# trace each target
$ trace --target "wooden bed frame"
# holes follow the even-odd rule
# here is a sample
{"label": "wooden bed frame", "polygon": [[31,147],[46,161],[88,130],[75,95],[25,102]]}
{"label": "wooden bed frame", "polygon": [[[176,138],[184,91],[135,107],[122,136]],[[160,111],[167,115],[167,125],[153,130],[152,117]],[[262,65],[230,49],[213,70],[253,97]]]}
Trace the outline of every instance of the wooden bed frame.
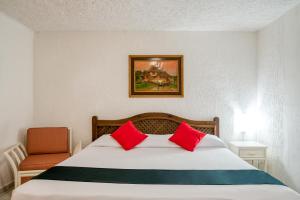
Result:
{"label": "wooden bed frame", "polygon": [[134,123],[137,128],[144,133],[149,134],[173,134],[178,126],[182,121],[186,122],[194,128],[203,132],[214,135],[219,136],[219,118],[214,116],[213,121],[199,121],[191,120],[176,116],[171,114],[163,113],[144,113],[140,114],[134,116],[122,119],[116,120],[98,120],[97,116],[92,116],[92,139],[93,141],[105,134],[111,134],[127,121],[130,120]]}

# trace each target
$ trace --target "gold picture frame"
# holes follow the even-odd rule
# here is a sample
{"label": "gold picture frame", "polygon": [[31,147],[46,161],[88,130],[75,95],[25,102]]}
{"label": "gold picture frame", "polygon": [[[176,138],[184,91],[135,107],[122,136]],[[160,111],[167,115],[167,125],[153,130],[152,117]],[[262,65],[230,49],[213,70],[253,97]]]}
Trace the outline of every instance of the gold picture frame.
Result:
{"label": "gold picture frame", "polygon": [[183,55],[129,55],[129,97],[184,97],[183,78]]}

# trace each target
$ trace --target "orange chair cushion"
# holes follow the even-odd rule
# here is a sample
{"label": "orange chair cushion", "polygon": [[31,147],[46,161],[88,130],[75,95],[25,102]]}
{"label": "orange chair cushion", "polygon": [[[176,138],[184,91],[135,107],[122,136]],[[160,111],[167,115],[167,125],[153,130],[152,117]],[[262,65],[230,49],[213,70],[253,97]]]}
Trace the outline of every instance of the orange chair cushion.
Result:
{"label": "orange chair cushion", "polygon": [[68,129],[65,127],[53,127],[49,128],[29,128],[27,131],[27,151],[29,155],[38,154],[59,153],[67,153],[69,152],[68,145]]}
{"label": "orange chair cushion", "polygon": [[23,183],[27,182],[33,178],[34,177],[21,177],[21,184],[25,184]]}
{"label": "orange chair cushion", "polygon": [[19,166],[19,170],[23,171],[34,170],[45,170],[50,168],[61,162],[70,157],[70,154],[68,153],[61,153],[57,154],[47,154],[35,155],[31,155],[27,157],[21,162]]}

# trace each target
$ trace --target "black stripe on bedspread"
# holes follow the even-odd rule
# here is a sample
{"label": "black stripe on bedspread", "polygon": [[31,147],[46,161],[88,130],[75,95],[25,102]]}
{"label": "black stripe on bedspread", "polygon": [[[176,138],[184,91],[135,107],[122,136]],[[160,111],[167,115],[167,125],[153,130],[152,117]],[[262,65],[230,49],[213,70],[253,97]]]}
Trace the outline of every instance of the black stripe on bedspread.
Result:
{"label": "black stripe on bedspread", "polygon": [[33,178],[36,179],[57,180],[64,181],[91,182],[106,183],[129,184],[149,184],[172,185],[238,185],[261,184],[267,184],[282,185],[284,184],[263,171],[257,170],[177,170],[143,169],[127,169],[105,168],[72,167],[64,166],[56,166]]}

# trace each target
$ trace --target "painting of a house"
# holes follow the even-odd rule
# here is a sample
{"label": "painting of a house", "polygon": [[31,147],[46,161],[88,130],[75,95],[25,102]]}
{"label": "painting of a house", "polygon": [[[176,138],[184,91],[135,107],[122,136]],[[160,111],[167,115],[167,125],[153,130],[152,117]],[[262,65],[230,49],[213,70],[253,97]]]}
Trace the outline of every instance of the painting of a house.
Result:
{"label": "painting of a house", "polygon": [[158,57],[139,57],[139,56],[135,59],[130,58],[130,66],[131,84],[130,89],[132,89],[131,94],[140,95],[181,95],[182,87],[182,56],[172,57],[173,56],[165,57],[164,56]]}

